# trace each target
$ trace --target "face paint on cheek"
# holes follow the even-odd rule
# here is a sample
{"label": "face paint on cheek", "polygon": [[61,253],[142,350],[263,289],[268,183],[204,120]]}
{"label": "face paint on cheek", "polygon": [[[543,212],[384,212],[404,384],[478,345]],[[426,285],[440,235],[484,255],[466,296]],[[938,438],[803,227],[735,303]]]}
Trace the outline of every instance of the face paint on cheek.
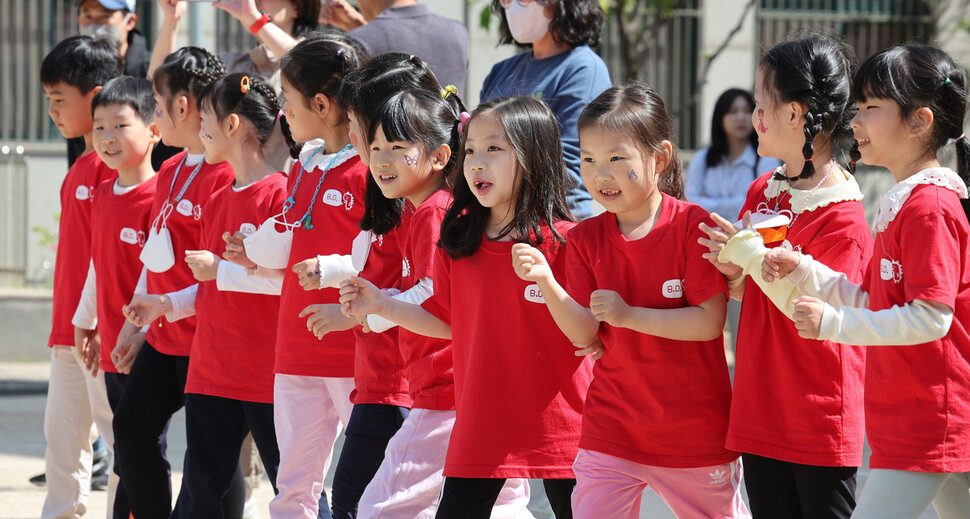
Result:
{"label": "face paint on cheek", "polygon": [[764,110],[759,108],[758,113],[758,126],[757,128],[759,133],[762,134],[766,133],[768,130],[764,123]]}
{"label": "face paint on cheek", "polygon": [[200,138],[204,141],[208,143],[212,143],[212,138],[210,134],[206,133],[201,133]]}
{"label": "face paint on cheek", "polygon": [[156,119],[160,119],[163,117],[164,113],[162,110],[155,110],[154,112],[154,116]]}
{"label": "face paint on cheek", "polygon": [[635,170],[631,169],[628,175],[628,177],[631,181],[635,181],[638,180],[638,176]]}
{"label": "face paint on cheek", "polygon": [[413,156],[404,155],[404,158],[407,165],[412,166],[416,164],[418,159],[418,155],[416,154],[412,157]]}

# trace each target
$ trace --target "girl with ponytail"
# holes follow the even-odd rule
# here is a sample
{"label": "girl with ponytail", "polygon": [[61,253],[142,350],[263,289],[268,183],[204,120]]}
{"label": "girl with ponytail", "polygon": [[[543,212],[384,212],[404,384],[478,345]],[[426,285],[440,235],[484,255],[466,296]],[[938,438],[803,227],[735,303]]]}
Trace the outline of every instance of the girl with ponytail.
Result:
{"label": "girl with ponytail", "polygon": [[865,223],[861,192],[852,174],[854,163],[843,169],[833,157],[833,151],[852,136],[849,123],[855,111],[851,104],[851,52],[837,42],[823,36],[815,35],[779,44],[766,52],[757,71],[753,123],[759,135],[758,155],[780,158],[784,165],[752,182],[743,208],[744,220],[734,224],[713,213],[716,229],[700,224],[709,236],[700,242],[711,249],[706,255],[727,277],[732,297],[743,301],[738,333],[734,389],[726,447],[742,453],[745,481],[754,517],[802,516],[811,517],[849,517],[854,509],[856,472],[862,461],[864,350],[846,347],[830,340],[819,341],[800,336],[792,321],[797,318],[792,301],[801,294],[790,281],[767,283],[761,277],[761,261],[769,250],[786,249],[808,253],[859,283],[872,249],[872,236]]}
{"label": "girl with ponytail", "polygon": [[[965,72],[943,50],[921,44],[890,48],[870,58],[859,70],[853,91],[859,111],[851,124],[865,163],[888,168],[898,182],[883,198],[875,221],[876,247],[863,283],[857,286],[829,268],[824,261],[790,252],[769,254],[763,265],[764,277],[793,281],[805,295],[795,302],[795,324],[802,335],[869,347],[865,384],[866,432],[872,451],[869,466],[873,469],[853,518],[918,517],[932,502],[941,519],[970,516],[967,497],[970,486],[970,334],[966,326],[970,321],[970,231],[964,206],[970,174],[970,145],[963,128],[968,102]],[[957,172],[940,166],[938,151],[952,144],[956,146]]]}

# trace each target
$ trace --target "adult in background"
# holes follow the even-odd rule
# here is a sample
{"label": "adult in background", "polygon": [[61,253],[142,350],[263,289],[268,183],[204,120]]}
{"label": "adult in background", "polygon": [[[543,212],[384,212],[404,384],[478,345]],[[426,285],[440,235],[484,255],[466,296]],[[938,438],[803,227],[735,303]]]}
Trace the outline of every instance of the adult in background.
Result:
{"label": "adult in background", "polygon": [[495,64],[485,80],[481,93],[481,102],[504,96],[526,95],[541,98],[555,113],[559,122],[565,163],[574,183],[567,195],[570,209],[576,218],[583,219],[592,215],[591,197],[582,184],[579,167],[580,161],[577,121],[584,107],[601,93],[612,86],[605,62],[590,47],[598,44],[605,14],[597,0],[492,0],[492,10],[500,16],[500,44],[514,43],[532,49]]}
{"label": "adult in background", "polygon": [[[782,165],[778,159],[760,157],[757,152],[759,139],[750,119],[755,105],[753,95],[745,90],[733,88],[722,93],[715,104],[711,125],[710,145],[696,152],[688,165],[686,192],[687,199],[702,206],[709,212],[715,212],[728,218],[738,216],[747,194],[748,185],[764,173]],[[732,351],[736,341],[738,324],[740,316],[740,302],[734,299],[728,299],[727,321],[730,333],[729,343]]]}
{"label": "adult in background", "polygon": [[345,0],[323,0],[320,15],[320,22],[348,31],[348,36],[361,44],[368,55],[374,56],[389,52],[400,52],[417,56],[427,63],[442,85],[454,85],[463,96],[469,60],[469,35],[463,24],[434,13],[425,5],[420,4],[413,0],[357,0],[357,11]]}

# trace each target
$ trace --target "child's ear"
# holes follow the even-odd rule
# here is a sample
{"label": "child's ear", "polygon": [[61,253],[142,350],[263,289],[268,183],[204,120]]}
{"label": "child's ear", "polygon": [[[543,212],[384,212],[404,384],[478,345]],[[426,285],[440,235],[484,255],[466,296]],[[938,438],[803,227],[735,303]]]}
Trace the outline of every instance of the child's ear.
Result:
{"label": "child's ear", "polygon": [[149,139],[150,143],[154,145],[161,140],[161,136],[159,128],[155,122],[151,122],[148,126],[149,135]]}
{"label": "child's ear", "polygon": [[93,87],[85,96],[89,104],[93,99],[93,97],[104,87],[100,85]]}
{"label": "child's ear", "polygon": [[443,170],[448,164],[450,160],[452,151],[448,144],[443,144],[431,152],[430,158],[431,160],[432,171],[439,172]]}
{"label": "child's ear", "polygon": [[654,153],[655,169],[657,175],[666,170],[671,161],[674,152],[673,145],[669,140],[665,140],[660,143],[658,152]]}
{"label": "child's ear", "polygon": [[311,106],[319,115],[323,120],[334,106],[334,101],[323,93],[318,93],[312,98]]}
{"label": "child's ear", "polygon": [[239,130],[241,126],[241,121],[239,117],[236,113],[233,113],[224,119],[222,126],[226,137],[233,137]]}
{"label": "child's ear", "polygon": [[177,113],[177,118],[176,118],[179,122],[183,122],[186,118],[190,110],[190,103],[188,98],[184,95],[178,97],[176,101]]}
{"label": "child's ear", "polygon": [[931,109],[924,106],[914,111],[910,118],[911,134],[915,137],[923,137],[926,133],[926,132],[931,130],[934,120],[934,115]]}
{"label": "child's ear", "polygon": [[797,127],[801,127],[804,123],[804,118],[808,111],[808,107],[800,102],[794,101],[787,104],[788,108],[788,121],[790,126],[794,128]]}

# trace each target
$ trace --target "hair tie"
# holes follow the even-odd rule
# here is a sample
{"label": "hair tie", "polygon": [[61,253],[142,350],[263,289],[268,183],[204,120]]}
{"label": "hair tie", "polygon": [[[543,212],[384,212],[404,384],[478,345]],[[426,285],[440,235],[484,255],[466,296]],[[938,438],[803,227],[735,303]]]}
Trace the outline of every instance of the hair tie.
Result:
{"label": "hair tie", "polygon": [[240,81],[240,91],[244,94],[248,93],[251,89],[251,82],[249,76],[243,76]]}
{"label": "hair tie", "polygon": [[857,161],[850,161],[849,164],[854,165],[858,164],[857,163]]}
{"label": "hair tie", "polygon": [[280,109],[276,117],[277,120],[281,119],[285,114],[284,113],[282,109]]}
{"label": "hair tie", "polygon": [[955,138],[954,142],[959,142],[960,140],[966,138],[965,133],[961,133],[958,137]]}
{"label": "hair tie", "polygon": [[459,117],[459,122],[457,128],[459,134],[464,134],[464,130],[470,118],[470,113],[462,111]]}
{"label": "hair tie", "polygon": [[951,81],[952,80],[948,77],[946,77],[943,82],[943,85],[949,84]]}
{"label": "hair tie", "polygon": [[441,98],[446,99],[451,95],[458,96],[458,90],[456,86],[452,85],[448,85],[441,91]]}

